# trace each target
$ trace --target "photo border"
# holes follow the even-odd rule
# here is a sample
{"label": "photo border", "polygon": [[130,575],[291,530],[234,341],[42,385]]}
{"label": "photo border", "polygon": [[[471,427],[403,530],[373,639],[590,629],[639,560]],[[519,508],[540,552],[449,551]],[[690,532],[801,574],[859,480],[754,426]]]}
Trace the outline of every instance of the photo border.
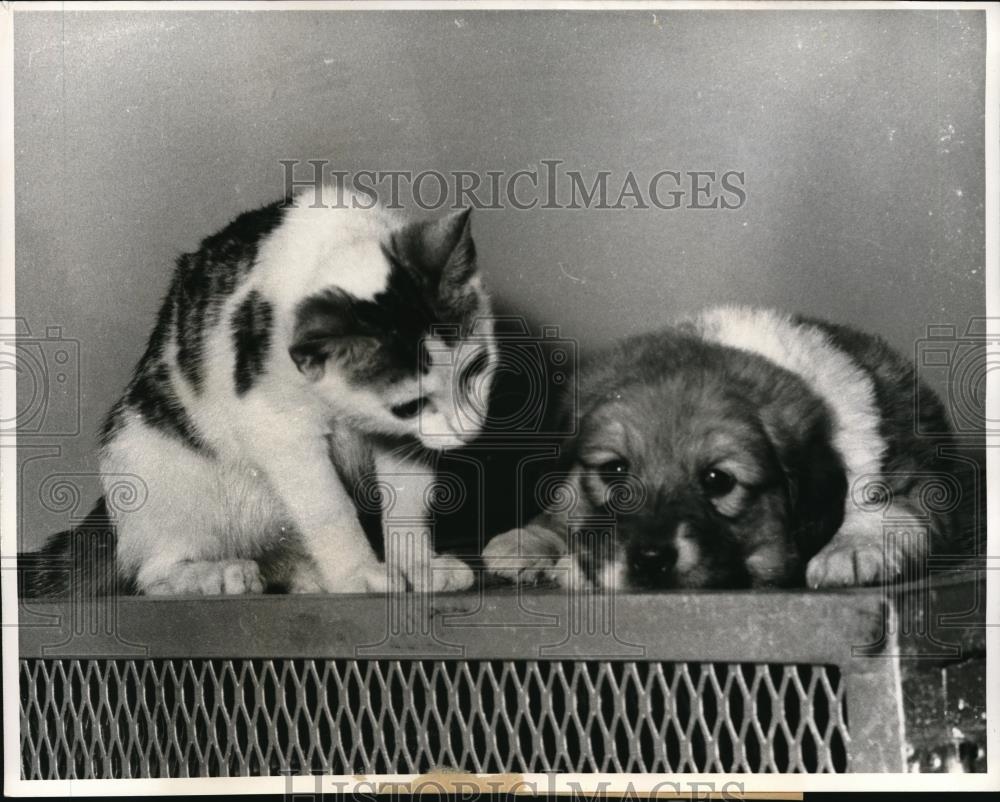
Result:
{"label": "photo border", "polygon": [[[73,11],[286,10],[619,10],[738,10],[751,13],[773,10],[982,10],[986,12],[985,203],[986,316],[995,323],[1000,317],[1000,186],[997,173],[1000,166],[1000,7],[993,3],[851,2],[557,2],[519,1],[456,2],[396,1],[274,2],[181,2],[83,2],[73,4]],[[549,774],[482,775],[480,779],[502,776],[512,785],[492,790],[525,790],[534,781],[539,789],[572,792],[606,783],[609,793],[631,787],[638,796],[659,783],[701,783],[703,798],[707,781],[721,788],[728,782],[742,783],[745,797],[764,794],[773,799],[778,791],[793,796],[802,791],[863,790],[919,791],[996,790],[1000,776],[1000,692],[997,649],[1000,644],[1000,590],[997,579],[1000,503],[987,503],[987,572],[987,773],[977,774],[668,774],[559,774],[553,785]],[[346,775],[332,776],[86,780],[22,780],[20,762],[17,604],[15,570],[3,570],[2,574],[3,634],[4,745],[4,767],[5,792],[10,795],[61,796],[156,794],[216,794],[354,792],[369,794],[390,782],[394,786],[383,791],[404,792],[407,784],[434,779],[469,783],[476,775]],[[61,2],[13,3],[4,4],[0,13],[0,226],[0,318],[11,320],[15,318],[14,161],[14,101],[13,48],[16,14],[66,9]],[[16,435],[4,435],[0,445],[0,558],[5,568],[15,568],[17,546]],[[13,370],[0,371],[0,413],[12,420],[16,406],[16,377]],[[1000,420],[1000,372],[994,371],[987,379],[986,419]],[[986,433],[987,475],[1000,475],[1000,435]],[[1000,348],[994,337],[986,356],[1000,359]]]}

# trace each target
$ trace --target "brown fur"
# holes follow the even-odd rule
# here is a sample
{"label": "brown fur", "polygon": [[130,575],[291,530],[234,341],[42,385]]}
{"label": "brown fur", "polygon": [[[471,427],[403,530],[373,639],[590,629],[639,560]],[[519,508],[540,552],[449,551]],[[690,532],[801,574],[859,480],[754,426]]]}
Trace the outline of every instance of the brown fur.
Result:
{"label": "brown fur", "polygon": [[[926,557],[976,555],[976,477],[974,461],[952,453],[953,440],[943,405],[922,385],[917,406],[914,368],[878,338],[841,326],[765,313],[761,322],[780,326],[784,340],[773,353],[814,353],[819,361],[835,352],[870,382],[872,433],[852,427],[840,396],[820,395],[813,368],[823,369],[823,362],[809,363],[811,378],[780,366],[752,344],[717,342],[691,323],[631,339],[593,357],[578,373],[578,401],[566,414],[575,420],[575,436],[564,443],[561,493],[551,493],[547,510],[524,526],[495,537],[483,552],[488,569],[504,578],[522,580],[549,577],[565,583],[614,589],[789,586],[867,584],[919,568]],[[851,475],[837,439],[876,447],[875,437],[885,446],[873,474]],[[847,522],[861,510],[866,529]],[[826,384],[826,394],[843,386]]]}
{"label": "brown fur", "polygon": [[[532,555],[532,548],[551,555],[551,540],[538,531],[565,532],[563,553],[575,551],[581,572],[577,579],[604,587],[614,583],[628,588],[753,587],[802,584],[805,564],[835,532],[842,518],[846,488],[843,469],[830,444],[830,419],[825,405],[797,377],[761,358],[673,331],[634,338],[597,357],[580,372],[577,437],[566,444],[564,472],[575,503],[552,509],[520,535],[520,555]],[[706,491],[702,477],[713,467],[721,467],[737,481],[731,491],[716,497]],[[626,475],[609,474],[603,466],[616,459],[628,463]],[[487,563],[496,570],[499,556],[495,541],[486,548]]]}

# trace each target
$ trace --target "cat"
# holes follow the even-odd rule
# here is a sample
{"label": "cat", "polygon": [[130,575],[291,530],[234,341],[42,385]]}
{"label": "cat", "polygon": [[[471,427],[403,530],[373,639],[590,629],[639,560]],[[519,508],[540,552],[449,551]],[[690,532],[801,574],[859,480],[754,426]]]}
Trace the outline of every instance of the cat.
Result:
{"label": "cat", "polygon": [[[300,194],[243,214],[177,261],[173,280],[131,382],[106,419],[101,438],[100,467],[108,500],[121,476],[134,477],[143,503],[107,511],[114,523],[113,545],[118,585],[145,594],[238,594],[276,588],[297,592],[363,592],[405,587],[420,591],[464,589],[473,583],[473,571],[458,558],[435,554],[426,520],[434,486],[434,454],[472,440],[483,426],[496,358],[488,295],[481,282],[467,209],[433,221],[411,222],[344,191],[337,206],[321,207]],[[386,543],[380,527],[380,508],[391,496],[394,516],[415,522],[408,544]],[[56,536],[43,551],[49,558],[72,548],[73,530]]]}

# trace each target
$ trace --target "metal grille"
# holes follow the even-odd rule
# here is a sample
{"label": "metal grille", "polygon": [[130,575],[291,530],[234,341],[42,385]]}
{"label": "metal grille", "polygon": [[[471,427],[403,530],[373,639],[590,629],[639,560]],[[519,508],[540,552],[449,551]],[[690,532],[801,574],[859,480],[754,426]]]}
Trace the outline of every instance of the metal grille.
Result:
{"label": "metal grille", "polygon": [[206,659],[123,660],[35,659],[20,662],[22,775],[26,779],[110,778],[260,775],[307,772],[340,774],[419,773],[445,767],[474,772],[825,772],[846,770],[848,737],[840,672],[832,666],[685,662]]}

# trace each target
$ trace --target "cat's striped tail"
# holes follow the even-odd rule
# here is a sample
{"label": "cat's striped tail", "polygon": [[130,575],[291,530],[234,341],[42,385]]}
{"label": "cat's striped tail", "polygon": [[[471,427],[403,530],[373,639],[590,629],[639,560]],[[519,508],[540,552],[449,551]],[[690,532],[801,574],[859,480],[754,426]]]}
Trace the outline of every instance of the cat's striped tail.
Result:
{"label": "cat's striped tail", "polygon": [[137,591],[131,578],[119,576],[115,556],[116,537],[114,525],[108,514],[103,496],[79,526],[52,535],[39,551],[18,554],[17,570],[19,594],[21,598],[70,598],[81,600],[110,595],[134,595]]}

